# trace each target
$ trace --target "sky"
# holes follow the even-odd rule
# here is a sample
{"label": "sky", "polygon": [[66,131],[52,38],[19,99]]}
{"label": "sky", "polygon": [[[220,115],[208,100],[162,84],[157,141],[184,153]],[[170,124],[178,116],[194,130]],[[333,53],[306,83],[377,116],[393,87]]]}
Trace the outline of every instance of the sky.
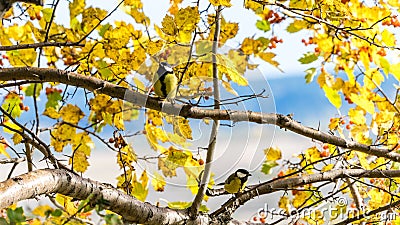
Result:
{"label": "sky", "polygon": [[[337,112],[324,96],[323,92],[316,83],[305,84],[304,72],[309,66],[302,65],[296,60],[308,50],[301,42],[301,38],[308,37],[306,31],[290,36],[278,26],[274,28],[275,35],[283,39],[284,43],[278,46],[274,51],[277,55],[276,60],[280,62],[283,73],[272,66],[259,60],[254,60],[255,63],[262,63],[256,72],[245,75],[249,78],[250,84],[248,89],[242,89],[240,93],[253,91],[257,94],[264,89],[270,97],[264,100],[237,106],[240,109],[267,112],[275,112],[283,114],[293,114],[295,119],[308,126],[315,127],[321,126],[325,130],[330,117],[337,116]],[[278,169],[271,175],[264,175],[258,172],[263,161],[263,150],[268,147],[273,146],[281,148],[284,158],[291,158],[294,154],[314,145],[310,140],[271,125],[257,125],[245,123],[234,124],[233,128],[222,126],[218,138],[216,156],[214,166],[216,177],[220,183],[226,178],[228,173],[233,171],[240,167],[247,168],[254,174],[248,183],[259,183],[277,174]],[[116,164],[115,153],[106,150],[105,146],[96,140],[96,148],[92,153],[90,160],[91,166],[85,176],[101,182],[105,182],[115,184],[115,177],[121,173]],[[228,43],[235,48],[244,37],[256,35],[269,35],[257,30],[255,26],[256,16],[250,11],[242,8],[242,1],[233,0],[234,7],[223,11],[224,18],[232,22],[239,22],[239,34],[235,40]],[[194,197],[184,188],[184,179],[170,179],[166,189],[167,194],[154,192],[151,187],[148,200],[152,202],[157,201],[191,201]],[[160,26],[161,21],[169,6],[169,0],[145,0],[144,5],[145,12],[153,22]],[[266,196],[250,203],[237,212],[237,218],[248,219],[251,213],[261,207],[267,202],[276,201],[276,197]],[[204,146],[208,139],[209,131],[207,127],[199,121],[191,123],[194,134],[193,146]],[[128,140],[134,143],[136,152],[150,155],[155,154],[148,146],[144,137],[140,136]],[[110,11],[117,5],[117,1],[105,1],[87,0],[88,4],[95,5]],[[68,15],[63,14],[68,10],[60,10],[68,6],[66,1],[61,1],[57,15],[57,21],[69,21]],[[115,20],[133,21],[131,18],[120,12],[110,17],[106,22],[111,22]],[[226,196],[210,200],[210,205],[215,207],[226,200]],[[149,167],[154,169],[156,165],[142,164],[143,168]],[[25,170],[25,165],[17,169],[16,174]],[[0,174],[0,179],[4,179],[7,174]],[[40,100],[44,102],[47,98],[43,95]],[[205,159],[205,151],[201,155]],[[28,205],[36,200],[30,200]],[[133,125],[132,130],[137,129]],[[138,142],[144,144],[138,146]],[[182,170],[178,174],[183,175]]]}

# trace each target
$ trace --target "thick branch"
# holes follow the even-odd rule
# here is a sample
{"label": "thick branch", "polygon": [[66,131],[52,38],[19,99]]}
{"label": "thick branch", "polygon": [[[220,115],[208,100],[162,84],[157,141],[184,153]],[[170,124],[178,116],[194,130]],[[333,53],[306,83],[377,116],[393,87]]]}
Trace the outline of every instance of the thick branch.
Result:
{"label": "thick branch", "polygon": [[11,81],[24,80],[48,82],[58,82],[83,88],[100,93],[108,95],[115,98],[126,100],[137,106],[142,106],[170,114],[179,115],[186,118],[193,118],[197,119],[210,118],[217,120],[230,120],[236,122],[241,121],[252,122],[262,124],[273,124],[309,138],[340,147],[354,150],[400,162],[400,154],[374,146],[370,146],[347,140],[302,125],[288,116],[270,113],[262,113],[247,111],[219,110],[211,109],[203,109],[189,105],[172,104],[168,102],[162,102],[157,99],[111,83],[93,77],[85,76],[72,72],[68,72],[61,70],[23,67],[17,68],[6,68],[0,69],[0,80],[5,81]]}
{"label": "thick branch", "polygon": [[341,178],[350,178],[348,177],[359,178],[361,177],[366,178],[387,178],[400,177],[400,170],[375,170],[353,169],[342,169],[338,170],[329,171],[317,174],[305,175],[298,177],[289,178],[281,180],[276,180],[271,182],[267,182],[257,185],[249,186],[250,190],[245,192],[236,198],[231,198],[218,209],[209,216],[212,218],[220,217],[228,213],[234,212],[239,206],[244,204],[248,201],[260,195],[268,194],[273,192],[285,190],[309,184],[326,181],[332,181]]}
{"label": "thick branch", "polygon": [[[186,211],[157,207],[148,203],[144,203],[116,189],[109,185],[86,179],[64,170],[48,169],[38,170],[4,181],[0,183],[0,208],[8,207],[12,204],[25,199],[29,199],[42,194],[58,193],[78,199],[87,199],[90,195],[97,196],[97,200],[103,200],[108,203],[110,210],[122,216],[125,220],[136,223],[157,224],[184,224],[188,217]],[[207,217],[203,216],[200,218],[204,219]]]}

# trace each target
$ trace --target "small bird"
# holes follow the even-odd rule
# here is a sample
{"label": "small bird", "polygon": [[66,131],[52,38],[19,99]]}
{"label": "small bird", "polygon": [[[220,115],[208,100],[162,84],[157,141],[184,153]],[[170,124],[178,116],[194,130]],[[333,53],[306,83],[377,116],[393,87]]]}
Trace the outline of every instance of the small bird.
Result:
{"label": "small bird", "polygon": [[31,4],[41,5],[42,7],[43,3],[43,0],[0,0],[0,19],[3,18],[4,14],[11,8],[13,3],[18,2],[33,3]]}
{"label": "small bird", "polygon": [[239,169],[234,173],[232,174],[227,178],[223,184],[224,184],[224,188],[227,192],[232,194],[236,194],[243,191],[247,183],[248,177],[251,176],[250,172],[244,169]]}
{"label": "small bird", "polygon": [[174,99],[176,95],[176,90],[178,83],[177,77],[176,77],[172,68],[169,64],[165,62],[161,62],[157,71],[158,78],[155,83],[154,85],[154,89],[155,93],[158,97],[163,98]]}

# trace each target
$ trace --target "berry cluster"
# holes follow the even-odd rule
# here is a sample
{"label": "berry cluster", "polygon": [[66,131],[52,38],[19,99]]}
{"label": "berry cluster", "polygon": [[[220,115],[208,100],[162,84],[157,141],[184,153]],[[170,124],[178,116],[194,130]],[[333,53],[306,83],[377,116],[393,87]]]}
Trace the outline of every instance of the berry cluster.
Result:
{"label": "berry cluster", "polygon": [[285,19],[285,17],[281,17],[278,13],[272,10],[270,10],[269,12],[268,10],[267,16],[266,14],[264,19],[269,21],[270,24],[279,23]]}
{"label": "berry cluster", "polygon": [[60,89],[55,88],[51,87],[46,87],[45,91],[46,95],[47,95],[51,94],[55,92],[62,93],[62,90]]}
{"label": "berry cluster", "polygon": [[278,42],[279,43],[283,43],[283,40],[282,39],[278,39],[278,38],[277,36],[273,36],[270,40],[268,47],[269,49],[273,49],[276,48]]}
{"label": "berry cluster", "polygon": [[117,135],[114,135],[114,137],[109,138],[109,143],[114,143],[114,147],[117,148],[122,148],[126,146],[127,146],[127,144],[125,140],[120,133],[117,137]]}
{"label": "berry cluster", "polygon": [[308,41],[304,39],[301,40],[302,43],[306,46],[313,44],[314,44],[313,38],[311,37],[309,37]]}
{"label": "berry cluster", "polygon": [[6,55],[2,55],[0,59],[0,66],[3,66],[4,65],[3,60],[4,59],[5,60],[9,60],[8,56]]}
{"label": "berry cluster", "polygon": [[170,49],[166,49],[165,52],[161,53],[159,57],[164,60],[167,60],[171,53],[171,50]]}
{"label": "berry cluster", "polygon": [[42,18],[42,16],[40,11],[36,11],[35,14],[30,16],[30,20],[36,20],[34,19],[41,20]]}
{"label": "berry cluster", "polygon": [[400,27],[400,22],[397,18],[397,15],[393,16],[392,16],[390,20],[387,20],[383,21],[382,25],[388,26],[399,27]]}

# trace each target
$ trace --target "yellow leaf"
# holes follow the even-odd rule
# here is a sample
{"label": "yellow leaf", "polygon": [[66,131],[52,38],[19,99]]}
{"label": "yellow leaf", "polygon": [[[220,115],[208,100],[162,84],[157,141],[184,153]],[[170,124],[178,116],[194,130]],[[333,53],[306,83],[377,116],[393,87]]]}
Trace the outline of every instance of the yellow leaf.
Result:
{"label": "yellow leaf", "polygon": [[192,139],[192,132],[191,128],[189,124],[189,120],[188,120],[184,118],[180,117],[174,120],[174,132],[179,135],[187,139]]}
{"label": "yellow leaf", "polygon": [[217,6],[223,6],[228,7],[232,6],[232,3],[231,5],[230,0],[209,0],[212,5]]}
{"label": "yellow leaf", "polygon": [[279,64],[280,66],[279,62],[278,62],[273,59],[276,55],[275,53],[269,52],[262,52],[258,53],[258,56],[265,61],[278,68],[279,70]]}
{"label": "yellow leaf", "polygon": [[41,205],[39,206],[38,206],[33,210],[32,211],[33,214],[41,217],[45,217],[46,216],[46,212],[54,209],[48,205]]}
{"label": "yellow leaf", "polygon": [[366,94],[360,94],[360,95],[352,93],[349,97],[350,97],[351,101],[362,108],[366,111],[371,114],[374,114],[375,108],[373,102],[367,99],[365,95]]}
{"label": "yellow leaf", "polygon": [[165,34],[173,36],[177,34],[178,30],[177,26],[176,25],[173,17],[172,16],[166,15],[163,20],[162,23],[162,27],[161,29]]}
{"label": "yellow leaf", "polygon": [[132,163],[137,161],[137,156],[133,149],[130,145],[126,145],[120,149],[121,155],[120,154],[117,158],[117,161],[121,169],[128,165],[132,165]]}
{"label": "yellow leaf", "polygon": [[124,0],[124,4],[129,6],[133,6],[133,7],[141,9],[143,6],[142,2],[140,1],[142,0]]}
{"label": "yellow leaf", "polygon": [[70,17],[71,20],[77,16],[78,15],[82,13],[86,5],[85,2],[85,0],[73,0],[73,1],[69,3],[69,7]]}
{"label": "yellow leaf", "polygon": [[239,96],[237,92],[232,88],[229,82],[223,81],[222,80],[222,85],[225,89],[227,91],[232,94],[236,96]]}
{"label": "yellow leaf", "polygon": [[271,147],[266,149],[265,148],[264,152],[266,156],[266,160],[273,161],[274,161],[278,160],[282,158],[282,154],[280,149],[276,148],[273,148]]}
{"label": "yellow leaf", "polygon": [[73,214],[77,213],[78,209],[72,201],[72,197],[65,196],[61,194],[56,194],[56,198],[55,199],[60,205],[64,207],[65,211],[70,215],[75,215]]}
{"label": "yellow leaf", "polygon": [[23,138],[20,134],[16,133],[15,133],[12,138],[13,142],[15,145],[21,143],[23,139]]}
{"label": "yellow leaf", "polygon": [[180,31],[192,32],[196,29],[197,25],[197,24],[200,20],[200,16],[197,7],[185,7],[187,8],[180,9],[176,15],[175,16],[175,21],[176,25]]}
{"label": "yellow leaf", "polygon": [[221,26],[221,31],[219,40],[220,44],[224,44],[228,39],[231,39],[235,37],[238,32],[239,26],[238,28],[238,23],[231,23],[225,22],[225,21],[222,17]]}
{"label": "yellow leaf", "polygon": [[83,118],[84,116],[84,114],[79,107],[76,106],[71,104],[67,104],[66,106],[62,107],[62,108],[59,113],[62,119],[66,122],[68,122],[74,124],[78,124],[79,120]]}
{"label": "yellow leaf", "polygon": [[163,176],[162,177],[159,173],[155,172],[154,171],[154,176],[151,182],[152,185],[155,191],[159,192],[163,192],[166,184],[166,182]]}
{"label": "yellow leaf", "polygon": [[349,117],[351,122],[357,125],[367,124],[366,123],[365,112],[362,110],[357,109],[355,108],[351,108],[348,113]]}
{"label": "yellow leaf", "polygon": [[70,158],[69,163],[71,165],[73,165],[73,169],[77,172],[85,172],[87,169],[89,165],[88,158],[87,160],[87,156],[84,152],[80,151],[75,151],[72,158]]}
{"label": "yellow leaf", "polygon": [[1,139],[0,140],[0,154],[1,154],[7,157],[8,158],[10,158],[10,156],[6,151],[6,147],[7,149],[8,145],[5,139],[3,138]]}
{"label": "yellow leaf", "polygon": [[11,133],[9,134],[14,134],[15,132],[11,130],[8,129],[7,127],[8,127],[14,130],[18,130],[18,131],[22,130],[22,128],[15,124],[10,120],[6,120],[6,121],[2,123],[6,126],[3,127],[4,132]]}
{"label": "yellow leaf", "polygon": [[147,47],[146,52],[151,55],[154,55],[160,51],[164,44],[161,40],[158,40],[154,42],[154,41],[149,40],[147,43]]}
{"label": "yellow leaf", "polygon": [[364,51],[360,51],[359,56],[360,56],[360,60],[361,60],[366,70],[369,69],[370,61],[368,52]]}
{"label": "yellow leaf", "polygon": [[341,107],[342,103],[341,98],[337,90],[332,89],[334,88],[329,87],[326,85],[324,85],[323,88],[325,95],[328,99],[332,105],[339,109]]}
{"label": "yellow leaf", "polygon": [[256,54],[260,51],[260,48],[264,45],[259,41],[255,40],[251,38],[245,38],[242,43],[241,48],[242,52],[247,55]]}
{"label": "yellow leaf", "polygon": [[48,116],[48,117],[53,119],[57,119],[61,116],[60,115],[56,110],[56,109],[52,107],[48,107],[48,109],[47,107],[43,113],[43,115]]}
{"label": "yellow leaf", "polygon": [[286,196],[282,196],[280,199],[278,204],[279,208],[283,209],[287,214],[289,211],[290,202],[288,197]]}
{"label": "yellow leaf", "polygon": [[331,170],[333,169],[334,165],[335,164],[329,164],[327,165],[322,168],[322,172],[332,171]]}
{"label": "yellow leaf", "polygon": [[328,126],[331,131],[333,131],[337,129],[338,129],[340,122],[340,118],[332,118],[330,121],[329,126]]}
{"label": "yellow leaf", "polygon": [[136,22],[137,23],[148,24],[149,20],[143,12],[138,10],[138,9],[134,7],[130,7],[130,10],[127,10],[129,15],[131,15],[133,17]]}
{"label": "yellow leaf", "polygon": [[385,44],[386,45],[389,47],[395,46],[396,39],[395,38],[394,34],[389,31],[386,29],[384,29],[384,30],[381,35],[382,35],[382,40]]}
{"label": "yellow leaf", "polygon": [[398,64],[392,64],[390,67],[390,72],[399,82],[400,80],[400,63],[396,63]]}

